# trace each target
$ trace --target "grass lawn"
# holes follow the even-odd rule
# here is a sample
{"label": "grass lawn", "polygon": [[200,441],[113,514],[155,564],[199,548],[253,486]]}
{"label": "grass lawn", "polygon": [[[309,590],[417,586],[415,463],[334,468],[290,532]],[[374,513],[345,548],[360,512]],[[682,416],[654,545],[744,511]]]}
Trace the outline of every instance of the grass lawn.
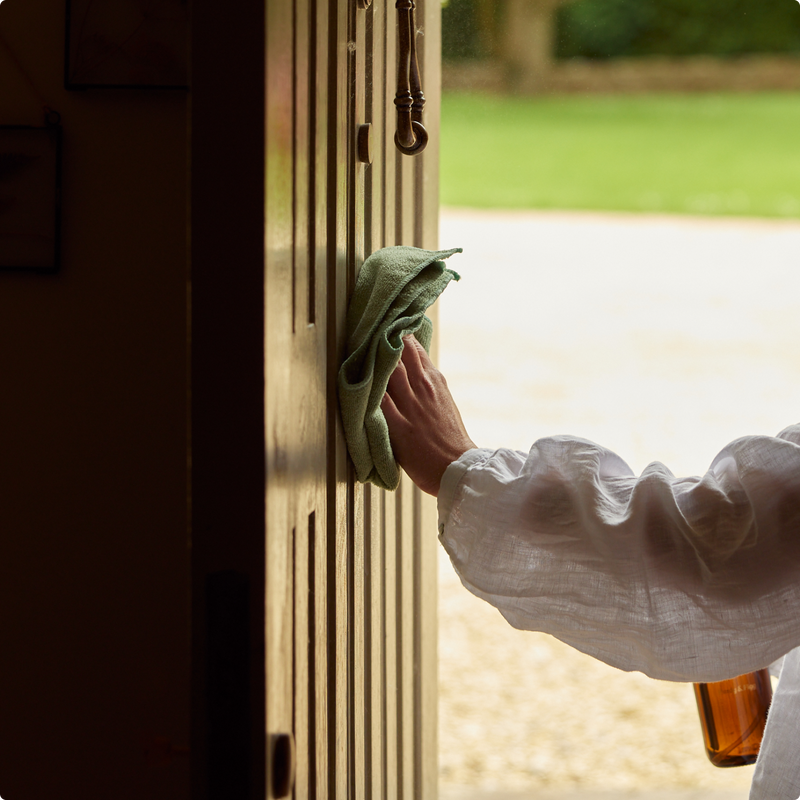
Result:
{"label": "grass lawn", "polygon": [[582,96],[526,98],[455,94],[444,96],[442,106],[441,188],[443,205],[468,207],[613,210],[800,218],[800,95],[785,93],[746,94],[617,96]]}

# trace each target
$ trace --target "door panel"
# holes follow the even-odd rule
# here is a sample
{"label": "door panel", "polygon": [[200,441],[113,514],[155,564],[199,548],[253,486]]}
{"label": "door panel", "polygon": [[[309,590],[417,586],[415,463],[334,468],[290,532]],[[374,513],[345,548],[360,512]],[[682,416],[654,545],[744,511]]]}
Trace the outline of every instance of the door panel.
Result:
{"label": "door panel", "polygon": [[[435,512],[406,477],[396,494],[355,483],[338,416],[335,378],[343,355],[346,305],[365,255],[381,247],[399,243],[436,248],[436,130],[425,154],[409,159],[395,149],[396,30],[394,4],[377,0],[365,11],[352,0],[272,0],[267,4],[266,103],[265,435],[266,469],[266,707],[268,791],[272,792],[271,735],[292,731],[298,760],[293,797],[415,800],[435,797]],[[437,32],[438,2],[418,7],[421,55],[426,64],[427,119],[435,119],[438,43],[429,42],[428,30]],[[358,161],[356,137],[360,125],[372,125],[373,161],[368,165]]]}

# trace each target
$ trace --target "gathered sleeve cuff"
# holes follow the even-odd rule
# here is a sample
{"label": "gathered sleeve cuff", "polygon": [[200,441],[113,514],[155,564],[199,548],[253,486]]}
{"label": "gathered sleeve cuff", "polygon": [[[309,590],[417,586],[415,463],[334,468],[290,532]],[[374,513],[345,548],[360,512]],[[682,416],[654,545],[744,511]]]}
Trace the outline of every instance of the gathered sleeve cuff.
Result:
{"label": "gathered sleeve cuff", "polygon": [[587,440],[564,436],[538,440],[527,454],[510,450],[471,449],[444,473],[439,492],[439,537],[465,587],[496,607],[513,627],[549,633],[572,646],[620,669],[641,671],[654,678],[679,681],[717,681],[764,667],[800,644],[800,424],[771,437],[757,436],[740,438],[722,450],[703,477],[677,478],[661,463],[652,463],[637,477],[619,456]]}

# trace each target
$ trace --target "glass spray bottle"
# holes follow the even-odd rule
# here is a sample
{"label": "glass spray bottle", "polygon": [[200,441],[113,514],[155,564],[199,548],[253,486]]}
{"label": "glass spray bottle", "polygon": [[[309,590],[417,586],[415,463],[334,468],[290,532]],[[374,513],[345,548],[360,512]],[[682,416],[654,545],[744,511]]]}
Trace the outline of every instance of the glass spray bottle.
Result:
{"label": "glass spray bottle", "polygon": [[694,687],[707,755],[712,764],[719,767],[740,766],[755,763],[761,744],[768,710],[772,697],[772,688],[769,670],[764,669],[729,680],[712,683],[695,683]]}

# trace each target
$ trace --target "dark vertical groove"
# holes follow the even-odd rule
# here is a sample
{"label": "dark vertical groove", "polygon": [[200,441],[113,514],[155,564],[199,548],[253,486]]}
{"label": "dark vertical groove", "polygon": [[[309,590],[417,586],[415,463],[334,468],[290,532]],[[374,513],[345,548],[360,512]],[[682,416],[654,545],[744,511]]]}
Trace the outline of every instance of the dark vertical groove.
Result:
{"label": "dark vertical groove", "polygon": [[[366,50],[365,59],[365,122],[372,125],[373,143],[375,134],[374,115],[373,105],[374,101],[373,81],[374,77],[374,12],[375,6],[373,2],[366,14],[365,33],[365,46]],[[373,165],[365,165],[364,210],[364,228],[365,232],[364,251],[365,256],[371,253],[374,247],[373,240]]]}
{"label": "dark vertical groove", "polygon": [[316,800],[317,794],[317,761],[316,674],[316,577],[315,571],[316,559],[316,526],[315,511],[308,516],[308,591],[307,602],[309,611],[308,616],[308,684],[307,688],[308,696],[308,740],[309,744],[308,761],[308,784],[309,800]]}
{"label": "dark vertical groove", "polygon": [[[412,158],[410,167],[413,171],[413,189],[412,194],[413,206],[412,217],[413,229],[412,233],[414,245],[418,247],[423,247],[423,213],[428,212],[422,201],[424,190],[424,173],[426,162],[426,153],[424,152]],[[419,47],[420,42],[418,38],[418,56],[422,75],[423,85],[425,85],[425,54],[426,46]],[[418,5],[416,18],[418,22],[425,19],[424,0]],[[428,128],[431,137],[438,136],[439,132],[431,130],[429,125]]]}
{"label": "dark vertical groove", "polygon": [[403,158],[398,149],[394,148],[395,164],[395,232],[393,245],[402,245],[404,233],[403,222]]}
{"label": "dark vertical groove", "polygon": [[387,77],[388,61],[388,12],[384,11],[384,17],[383,32],[381,44],[384,54],[382,75],[380,77],[380,98],[382,126],[382,134],[380,138],[380,144],[377,155],[380,160],[380,166],[382,173],[382,194],[380,201],[382,206],[381,221],[381,247],[387,246],[387,173],[388,156],[386,150],[386,137],[388,129],[387,99],[388,95],[388,81]]}
{"label": "dark vertical groove", "polygon": [[414,739],[414,797],[422,797],[422,711],[422,605],[421,601],[422,585],[422,561],[421,538],[422,519],[421,498],[420,492],[414,488],[413,493],[413,601],[413,639],[414,717],[415,722]]}
{"label": "dark vertical groove", "polygon": [[308,86],[309,110],[308,163],[309,167],[308,178],[309,187],[308,206],[308,278],[307,321],[310,326],[316,324],[316,307],[317,221],[316,217],[317,195],[317,166],[316,162],[317,132],[317,105],[316,86],[317,64],[317,0],[309,0],[309,59]]}
{"label": "dark vertical groove", "polygon": [[402,481],[397,491],[395,522],[396,562],[396,610],[395,633],[397,642],[396,651],[397,719],[397,794],[398,800],[404,800],[403,785],[403,780],[405,764],[404,759],[404,741],[403,730],[404,726],[403,705],[404,696],[403,685],[403,631],[402,627],[403,609],[403,572],[402,568],[403,540],[402,514],[404,486]]}
{"label": "dark vertical groove", "polygon": [[347,300],[351,295],[354,287],[356,267],[355,261],[356,257],[356,149],[354,145],[354,134],[356,127],[356,94],[357,88],[355,40],[356,36],[356,18],[357,7],[355,2],[349,2],[348,6],[347,57],[347,170],[348,177],[347,191]]}
{"label": "dark vertical groove", "polygon": [[355,761],[355,734],[356,716],[354,712],[355,702],[355,672],[356,668],[355,657],[355,582],[354,568],[355,546],[355,495],[353,470],[351,462],[348,466],[347,493],[347,512],[346,516],[348,551],[347,566],[347,694],[348,731],[347,754],[348,776],[347,784],[349,797],[355,799],[356,766]]}
{"label": "dark vertical groove", "polygon": [[387,713],[388,676],[385,639],[387,624],[386,567],[386,492],[381,492],[380,526],[381,530],[381,596],[380,600],[381,604],[380,613],[382,635],[380,644],[381,652],[382,686],[383,684],[382,701],[381,749],[382,753],[382,798],[388,798],[388,736]]}
{"label": "dark vertical groove", "polygon": [[[292,732],[295,737],[299,725],[303,723],[298,718],[298,694],[301,688],[298,683],[297,657],[298,653],[297,642],[297,617],[298,587],[297,582],[298,550],[296,527],[292,527],[291,540],[289,548],[291,555],[291,605],[292,613],[291,617],[292,667]],[[298,766],[302,769],[302,761]]]}
{"label": "dark vertical groove", "polygon": [[368,483],[364,490],[364,628],[365,635],[364,650],[365,666],[364,664],[365,726],[364,748],[365,772],[364,779],[367,797],[371,795],[372,781],[372,681],[373,654],[372,623],[373,618],[372,607],[372,542],[373,536],[372,503],[373,489]]}
{"label": "dark vertical groove", "polygon": [[292,333],[296,333],[297,238],[297,200],[298,126],[298,109],[299,105],[297,93],[297,4],[292,3],[292,27],[291,36],[293,56],[292,85],[292,167],[293,174],[292,187],[292,234],[291,273],[291,317]]}
{"label": "dark vertical groove", "polygon": [[[393,244],[398,245],[409,244],[403,241],[404,235],[404,228],[403,223],[404,219],[403,196],[403,157],[397,147],[390,145],[395,161],[395,190],[394,194],[395,228]],[[390,130],[395,131],[397,127],[396,113],[391,118],[391,125]],[[387,90],[387,96],[395,96],[393,91]],[[399,43],[397,46],[396,58],[399,57]],[[389,140],[393,142],[393,135]]]}

